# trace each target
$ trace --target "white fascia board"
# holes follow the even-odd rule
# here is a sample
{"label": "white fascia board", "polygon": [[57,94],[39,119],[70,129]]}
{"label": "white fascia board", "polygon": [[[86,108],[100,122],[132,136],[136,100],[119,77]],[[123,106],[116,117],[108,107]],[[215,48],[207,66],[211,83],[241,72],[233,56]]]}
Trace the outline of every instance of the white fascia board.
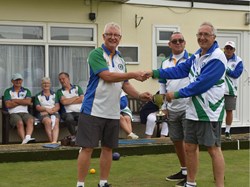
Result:
{"label": "white fascia board", "polygon": [[232,5],[220,4],[204,3],[199,3],[195,2],[194,4],[194,8],[209,9],[213,9],[226,10],[230,10],[245,11],[249,11],[249,9],[250,11],[249,6],[237,5]]}
{"label": "white fascia board", "polygon": [[[138,4],[145,5],[158,6],[177,7],[187,8],[191,8],[192,4],[191,2],[184,2],[168,0],[130,0],[125,3],[127,4]],[[208,9],[228,10],[246,11],[250,11],[250,6],[236,5],[221,4],[207,3],[203,3],[193,2],[193,8]]]}
{"label": "white fascia board", "polygon": [[129,0],[129,1],[125,3],[128,4],[135,4],[148,5],[155,6],[153,5],[158,6],[162,6],[179,7],[186,7],[190,8],[191,6],[191,2],[183,2],[177,1],[161,0]]}

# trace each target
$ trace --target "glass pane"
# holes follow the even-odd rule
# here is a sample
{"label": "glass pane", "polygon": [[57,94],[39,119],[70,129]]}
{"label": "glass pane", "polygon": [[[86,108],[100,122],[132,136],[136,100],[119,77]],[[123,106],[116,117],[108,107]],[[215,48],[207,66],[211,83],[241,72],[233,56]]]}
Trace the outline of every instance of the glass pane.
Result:
{"label": "glass pane", "polygon": [[72,84],[76,84],[81,86],[84,91],[85,92],[87,85],[87,84],[89,77],[87,59],[89,52],[95,48],[93,47],[78,47],[54,46],[50,46],[49,49],[49,67],[50,71],[49,74],[51,79],[52,85],[52,87],[54,91],[60,88],[61,86],[58,79],[58,74],[63,71],[69,73],[71,82]]}
{"label": "glass pane", "polygon": [[57,27],[51,27],[51,40],[61,40],[78,41],[93,41],[93,28],[75,28]]}
{"label": "glass pane", "polygon": [[171,31],[159,31],[159,40],[169,40],[171,35],[173,32]]}
{"label": "glass pane", "polygon": [[120,51],[123,58],[124,58],[125,62],[138,62],[138,47],[125,47],[122,46],[118,47],[119,50]]}
{"label": "glass pane", "polygon": [[157,46],[157,68],[160,68],[163,60],[169,56],[171,52],[171,49],[167,46]]}
{"label": "glass pane", "polygon": [[43,27],[41,26],[26,26],[8,25],[0,25],[0,39],[35,39],[42,40],[43,38]]}
{"label": "glass pane", "polygon": [[41,90],[41,78],[44,76],[45,62],[44,52],[45,50],[44,46],[37,46],[15,45],[0,45],[0,94],[3,95],[5,89],[12,86],[11,79],[12,74],[19,73],[24,77],[23,86],[29,88],[33,96]]}

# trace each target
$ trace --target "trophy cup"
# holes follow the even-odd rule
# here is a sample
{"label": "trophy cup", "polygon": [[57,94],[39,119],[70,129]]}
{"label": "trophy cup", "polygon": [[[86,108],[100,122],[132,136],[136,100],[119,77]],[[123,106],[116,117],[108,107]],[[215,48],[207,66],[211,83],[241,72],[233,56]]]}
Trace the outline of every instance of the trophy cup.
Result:
{"label": "trophy cup", "polygon": [[159,110],[160,111],[156,114],[156,118],[157,132],[157,137],[160,137],[160,124],[166,120],[162,117],[166,115],[165,114],[162,110],[161,108],[165,100],[165,94],[155,94],[153,97],[153,102],[158,106]]}
{"label": "trophy cup", "polygon": [[163,116],[165,116],[165,115],[161,108],[165,100],[165,94],[155,94],[153,97],[153,102],[158,106],[159,110],[159,112],[155,115],[157,116],[157,120],[162,120]]}

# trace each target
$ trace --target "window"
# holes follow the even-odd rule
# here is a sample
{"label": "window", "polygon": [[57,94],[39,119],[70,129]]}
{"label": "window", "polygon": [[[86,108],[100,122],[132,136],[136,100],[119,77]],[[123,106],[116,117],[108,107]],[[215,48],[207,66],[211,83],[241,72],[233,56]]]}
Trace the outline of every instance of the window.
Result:
{"label": "window", "polygon": [[70,24],[54,24],[34,23],[0,22],[0,79],[1,77],[0,86],[0,94],[3,95],[5,89],[11,86],[11,75],[17,72],[21,74],[24,78],[23,86],[29,88],[33,96],[41,90],[41,81],[42,77],[47,76],[51,77],[52,88],[55,92],[61,86],[58,80],[58,74],[63,71],[69,73],[72,84],[77,84],[81,86],[85,92],[89,73],[87,62],[88,53],[96,47],[96,25]]}
{"label": "window", "polygon": [[41,79],[44,75],[45,64],[44,63],[44,46],[34,45],[18,45],[0,44],[0,80],[0,91],[2,96],[5,89],[12,85],[11,80],[11,76],[16,72],[20,72],[24,78],[23,85],[31,90],[36,93],[41,89],[40,85]]}
{"label": "window", "polygon": [[160,68],[163,60],[170,55],[171,51],[171,50],[168,46],[169,39],[172,33],[178,31],[180,31],[179,30],[178,26],[170,26],[154,25],[153,28],[153,61],[152,59],[153,64],[152,65],[153,69]]}
{"label": "window", "polygon": [[85,91],[86,89],[89,76],[88,69],[87,59],[89,52],[95,47],[67,46],[49,46],[49,76],[51,79],[53,90],[58,90],[61,86],[58,80],[58,74],[63,71],[69,73],[71,82],[74,84],[80,85],[83,89]]}
{"label": "window", "polygon": [[50,40],[62,40],[79,41],[93,41],[93,28],[75,28],[57,27],[51,27],[51,36]]}
{"label": "window", "polygon": [[120,51],[122,56],[127,64],[139,64],[139,50],[138,46],[118,46],[118,50]]}
{"label": "window", "polygon": [[25,39],[32,40],[30,39],[39,40],[43,39],[43,27],[41,26],[28,26],[10,25],[0,25],[0,39]]}

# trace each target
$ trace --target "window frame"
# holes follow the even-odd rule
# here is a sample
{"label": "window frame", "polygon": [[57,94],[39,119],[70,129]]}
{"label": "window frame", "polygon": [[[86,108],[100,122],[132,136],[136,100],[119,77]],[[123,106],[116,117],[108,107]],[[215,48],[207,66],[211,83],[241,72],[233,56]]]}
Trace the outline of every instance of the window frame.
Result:
{"label": "window frame", "polygon": [[[73,46],[82,47],[91,47],[96,48],[97,46],[97,26],[94,24],[82,24],[60,23],[56,23],[34,22],[30,22],[4,21],[0,21],[0,25],[21,26],[37,26],[42,27],[43,31],[43,39],[4,39],[0,38],[0,45],[31,45],[44,46],[44,55],[45,59],[44,60],[44,76],[49,76],[49,72],[51,71],[49,68],[49,47],[52,46],[70,46],[75,47]],[[57,40],[50,40],[50,33],[51,27],[56,27],[77,28],[92,28],[93,30],[93,41],[89,41]],[[90,71],[87,67],[86,73],[89,75]]]}
{"label": "window frame", "polygon": [[[126,63],[126,64],[133,65],[139,65],[140,63],[140,49],[138,45],[119,45],[117,49],[118,49],[119,52],[119,49],[124,47],[129,48],[133,48],[137,49],[137,61],[127,61],[124,59]],[[121,54],[123,58],[125,57]]]}
{"label": "window frame", "polygon": [[153,69],[157,69],[157,47],[160,46],[166,46],[167,48],[169,40],[160,40],[160,33],[161,31],[174,32],[180,32],[180,27],[177,25],[152,25],[153,28],[151,29],[153,30],[152,35],[152,51],[152,67]]}
{"label": "window frame", "polygon": [[[55,45],[57,44],[58,45],[63,44],[65,46],[70,45],[83,46],[87,46],[91,45],[92,46],[96,46],[97,42],[97,32],[96,25],[86,24],[72,24],[54,23],[49,23],[48,26],[48,43]],[[93,41],[82,41],[64,40],[51,40],[51,28],[53,27],[57,27],[74,28],[92,28],[93,30]]]}
{"label": "window frame", "polygon": [[19,44],[26,45],[24,44],[30,45],[30,44],[34,45],[38,45],[45,44],[47,36],[46,25],[45,23],[31,22],[16,22],[0,21],[0,25],[18,26],[38,26],[43,28],[43,39],[39,40],[40,39],[6,39],[0,38],[0,44]]}

